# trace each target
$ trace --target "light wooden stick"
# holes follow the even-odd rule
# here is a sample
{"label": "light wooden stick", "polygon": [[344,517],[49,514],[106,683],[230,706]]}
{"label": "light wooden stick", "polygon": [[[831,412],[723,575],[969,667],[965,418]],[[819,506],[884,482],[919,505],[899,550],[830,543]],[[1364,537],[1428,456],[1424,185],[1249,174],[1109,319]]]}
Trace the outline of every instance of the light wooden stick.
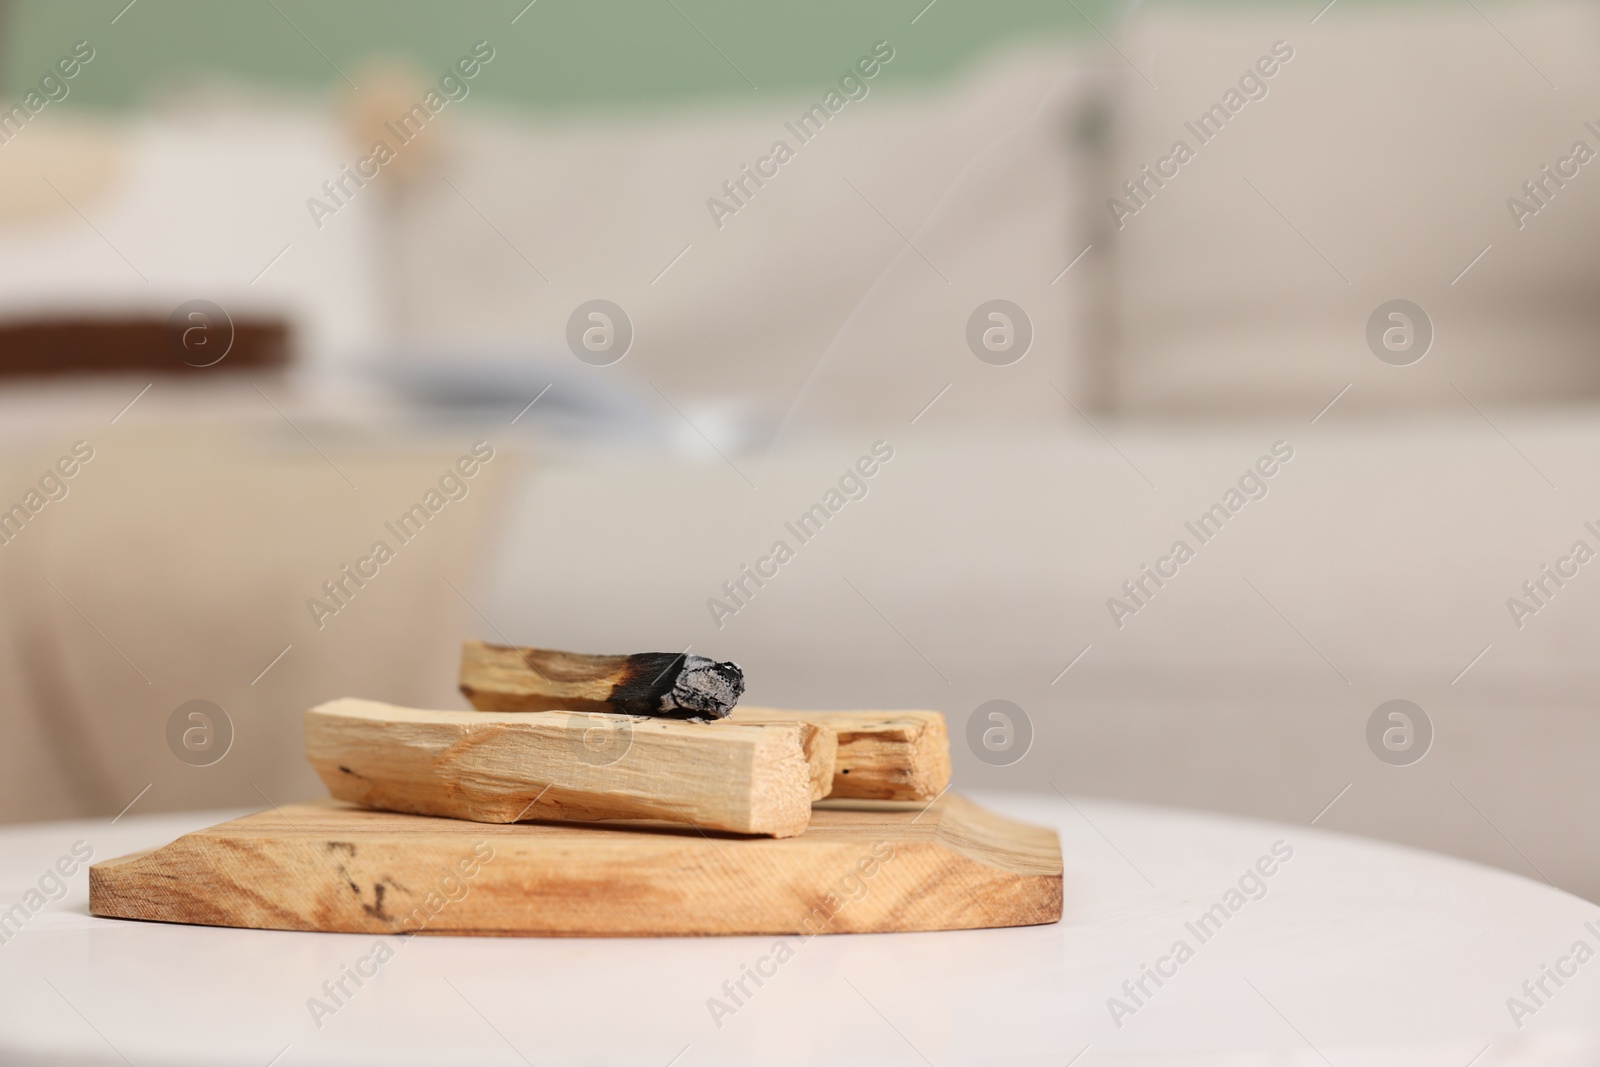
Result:
{"label": "light wooden stick", "polygon": [[[801,711],[741,707],[731,709],[732,721],[754,724],[776,722],[805,723],[830,728],[837,736],[837,743],[805,741],[806,753],[818,783],[812,798],[931,800],[950,784],[950,764],[947,732],[943,715],[934,711]],[[460,687],[474,707],[484,711],[516,712],[550,708],[603,709],[613,707],[620,664],[639,657],[586,657],[470,641],[463,644]],[[833,770],[826,769],[826,747],[836,747]],[[823,789],[819,783],[827,774],[832,776],[831,788]]]}
{"label": "light wooden stick", "polygon": [[801,744],[807,760],[813,801],[829,797],[832,791],[837,769],[838,734],[833,725],[819,721],[778,718],[762,719],[757,715],[747,717],[741,715],[738,722],[743,725],[760,725],[775,723],[798,725],[801,730]]}
{"label": "light wooden stick", "polygon": [[656,820],[741,833],[783,837],[801,834],[808,824],[813,788],[800,725],[791,721],[756,725],[700,724],[579,712],[507,713],[415,710],[366,700],[346,699],[326,703],[305,713],[306,756],[335,798],[382,810],[497,823],[533,818],[575,821]]}
{"label": "light wooden stick", "polygon": [[[496,712],[522,712],[552,709],[603,710],[623,706],[641,707],[641,701],[625,694],[620,702],[615,695],[619,673],[631,669],[627,661],[636,661],[635,667],[655,654],[629,657],[593,657],[469,641],[463,643],[460,688],[477,710]],[[813,800],[829,796],[835,774],[837,736],[830,726],[801,720],[785,719],[802,725],[801,741],[810,770]],[[657,664],[647,664],[648,670],[660,675]],[[678,657],[662,654],[669,661]]]}
{"label": "light wooden stick", "polygon": [[725,717],[744,690],[743,675],[738,666],[684,653],[648,653],[601,656],[464,641],[460,675],[460,689],[476,709],[490,711],[572,710],[707,720]]}
{"label": "light wooden stick", "polygon": [[837,735],[837,754],[830,798],[931,801],[950,785],[951,767],[944,715],[933,711],[800,711],[742,706],[733,711],[730,721],[744,723],[808,722],[832,727]]}

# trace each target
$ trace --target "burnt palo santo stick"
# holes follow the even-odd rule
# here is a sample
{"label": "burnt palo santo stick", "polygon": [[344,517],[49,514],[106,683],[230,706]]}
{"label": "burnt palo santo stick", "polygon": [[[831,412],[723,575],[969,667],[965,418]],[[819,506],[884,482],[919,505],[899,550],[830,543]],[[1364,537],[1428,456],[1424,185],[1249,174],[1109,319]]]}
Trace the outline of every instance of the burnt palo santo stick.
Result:
{"label": "burnt palo santo stick", "polygon": [[743,673],[736,664],[683,653],[644,653],[629,655],[593,655],[466,641],[462,647],[460,690],[476,709],[488,711],[533,711],[556,710],[589,711],[681,719],[721,719],[727,716],[744,690]]}

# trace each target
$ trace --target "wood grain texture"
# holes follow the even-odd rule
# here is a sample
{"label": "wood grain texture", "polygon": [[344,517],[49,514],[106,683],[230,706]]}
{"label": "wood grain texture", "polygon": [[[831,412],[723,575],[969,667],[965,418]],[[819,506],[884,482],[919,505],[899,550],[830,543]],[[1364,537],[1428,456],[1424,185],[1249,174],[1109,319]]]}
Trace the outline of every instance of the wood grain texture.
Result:
{"label": "wood grain texture", "polygon": [[792,724],[800,727],[802,749],[806,757],[811,785],[811,800],[816,801],[827,797],[831,794],[837,766],[838,736],[836,729],[830,724],[807,720],[776,719],[766,720],[753,717],[739,720],[740,725]]}
{"label": "wood grain texture", "polygon": [[809,820],[813,788],[811,768],[801,744],[806,732],[799,724],[694,724],[669,720],[571,712],[503,713],[416,710],[367,700],[345,699],[323,704],[305,713],[306,756],[335,798],[377,809],[499,824],[527,818],[591,822],[622,819],[660,820],[740,833],[792,836],[802,833]]}
{"label": "wood grain texture", "polygon": [[470,639],[463,643],[458,687],[476,709],[487,711],[579,710],[702,720],[724,719],[744,690],[743,674],[736,663],[715,661],[689,652],[621,655],[593,655],[487,643]]}
{"label": "wood grain texture", "polygon": [[834,779],[829,796],[839,798],[930,801],[949,786],[951,774],[948,738],[944,716],[936,711],[801,711],[754,707],[735,707],[729,722],[770,723],[788,721],[811,722],[832,727],[838,736]]}
{"label": "wood grain texture", "polygon": [[568,656],[558,653],[533,655],[533,650],[469,640],[461,644],[460,689],[474,708],[484,711],[534,711],[553,710],[606,711],[616,677],[625,668],[627,656]]}
{"label": "wood grain texture", "polygon": [[715,837],[677,826],[646,829],[525,823],[490,825],[365,810],[333,801],[285,806],[188,834],[161,848],[96,864],[90,870],[90,912],[100,916],[225,926],[338,932],[566,936],[773,935],[910,931],[1032,925],[1059,921],[1062,907],[1062,863],[1056,832],[1012,821],[949,793],[929,807],[829,801],[804,835],[788,839]]}

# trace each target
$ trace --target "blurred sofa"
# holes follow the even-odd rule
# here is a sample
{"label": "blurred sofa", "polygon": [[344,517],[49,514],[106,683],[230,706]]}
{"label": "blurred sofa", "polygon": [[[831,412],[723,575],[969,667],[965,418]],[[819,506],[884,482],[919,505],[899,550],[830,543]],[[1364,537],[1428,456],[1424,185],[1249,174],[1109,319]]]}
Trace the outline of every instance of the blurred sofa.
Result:
{"label": "blurred sofa", "polygon": [[[793,396],[779,448],[735,458],[757,491],[704,449],[699,462],[585,462],[545,469],[524,492],[519,522],[564,563],[505,557],[498,607],[521,631],[582,647],[686,640],[736,656],[751,669],[751,699],[808,706],[926,705],[951,714],[959,781],[1004,788],[1073,791],[1239,812],[1441,849],[1600,898],[1600,867],[1587,852],[1600,790],[1588,767],[1600,745],[1589,644],[1600,600],[1581,578],[1519,628],[1506,603],[1587,532],[1596,429],[1593,289],[1600,266],[1585,240],[1600,204],[1585,172],[1520,230],[1505,206],[1524,181],[1588,134],[1581,105],[1598,28],[1587,4],[1334,9],[1315,21],[1300,9],[1148,10],[1116,33],[1117,47],[1079,57],[1069,93],[1040,127],[1073,162],[1058,171],[1071,222],[1036,213],[1064,268],[1086,245],[1094,249],[1054,284],[1071,327],[1012,368],[985,367],[963,350],[948,288],[902,248],[909,297],[869,287],[856,305],[815,299],[841,323]],[[783,577],[718,629],[705,604],[870,442],[891,440],[898,457]],[[1121,628],[1107,606],[1279,441],[1296,456],[1182,575]],[[1106,203],[1281,40],[1295,48],[1268,86],[1121,230]],[[1013,766],[990,767],[963,740],[971,709],[996,696],[1018,701],[1034,720],[1033,750]],[[1436,328],[1430,353],[1404,368],[1378,360],[1365,338],[1373,309],[1396,297],[1421,303]],[[1435,728],[1431,751],[1411,767],[1385,764],[1367,746],[1368,719],[1395,698],[1420,704]],[[725,336],[714,295],[681,306],[672,333],[726,351],[781,349],[754,332]],[[633,528],[627,516],[685,500],[724,520],[673,533]],[[962,209],[1028,218],[1033,205],[1004,180],[976,180]],[[770,235],[758,307],[782,286],[772,273],[807,241]],[[914,379],[936,403],[923,416],[902,385]],[[875,377],[874,349],[901,370],[898,382]],[[989,262],[987,293],[1018,277]],[[546,603],[587,605],[552,621]]]}
{"label": "blurred sofa", "polygon": [[[1467,402],[1558,403],[1594,398],[1600,390],[1600,361],[1595,360],[1600,266],[1589,237],[1600,224],[1600,171],[1577,160],[1600,152],[1600,75],[1591,59],[1600,36],[1600,9],[1584,2],[1526,4],[1333,6],[1318,18],[1277,8],[1155,10],[1129,24],[1121,45],[1153,82],[1123,69],[1107,191],[1136,211],[1116,223],[1117,301],[1116,407],[1131,413],[1216,417],[1254,411],[1304,412],[1308,420],[1344,386],[1347,410],[1471,414]],[[1433,350],[1414,366],[1392,366],[1372,357],[1364,331],[1375,308],[1397,298],[1420,305],[1433,322]],[[1194,153],[1160,187],[1140,169],[1158,163],[1181,138]],[[1124,182],[1141,181],[1130,200]]]}
{"label": "blurred sofa", "polygon": [[[62,533],[0,563],[12,600],[7,707],[21,744],[6,819],[114,810],[151,780],[148,805],[243,804],[317,788],[300,765],[295,717],[306,703],[342,692],[450,705],[454,647],[461,634],[588,649],[697,648],[743,662],[754,702],[806,706],[931,706],[948,713],[959,782],[1235,811],[1420,845],[1507,867],[1600,900],[1600,865],[1585,849],[1597,808],[1590,644],[1600,604],[1586,571],[1519,629],[1505,603],[1587,531],[1596,432],[1591,177],[1587,169],[1520,230],[1504,201],[1584,133],[1596,16],[1586,5],[1362,7],[1142,11],[1107,47],[1025,47],[924,94],[877,83],[720,229],[704,202],[812,102],[557,118],[463,109],[439,127],[440,146],[394,195],[359,198],[317,230],[302,203],[351,153],[341,119],[246,99],[192,100],[113,131],[126,181],[83,209],[173,303],[196,295],[289,313],[306,326],[291,412],[363,489],[356,496],[281,422],[265,437],[178,424],[108,455],[135,480],[96,499],[87,481],[61,509]],[[335,633],[297,647],[254,686],[249,681],[302,625],[304,591],[346,560],[384,508],[365,505],[369,482],[398,501],[449,456],[432,431],[482,425],[537,455],[521,473],[503,467],[453,526]],[[0,254],[13,308],[72,299],[98,285],[112,302],[148,299],[125,265],[66,212],[7,232]],[[706,602],[878,440],[896,457],[750,605],[719,627]],[[1169,586],[1120,627],[1108,604],[1280,440],[1294,457]],[[1295,56],[1120,229],[1106,203],[1281,40]],[[174,704],[199,695],[239,709],[251,756],[197,772],[170,759],[159,731]],[[541,421],[552,400],[578,387],[616,391],[671,435],[574,441]],[[618,302],[635,323],[635,348],[614,367],[578,365],[564,349],[568,315],[594,297]],[[1372,309],[1395,297],[1420,302],[1437,328],[1432,351],[1412,367],[1379,362],[1364,339]],[[1408,768],[1382,764],[1366,746],[1367,718],[1394,697],[1421,704],[1436,728],[1432,752]],[[975,359],[964,333],[974,307],[996,297],[1023,305],[1036,331],[1026,358],[1002,368]],[[965,739],[971,709],[996,696],[1018,701],[1034,723],[1032,749],[1009,767],[982,762]],[[403,356],[437,371],[397,399],[364,374]],[[437,382],[470,375],[495,401],[441,417]],[[22,479],[62,436],[43,419],[7,461]],[[525,406],[557,364],[571,378],[529,410]],[[89,673],[50,658],[95,656]],[[23,768],[63,767],[52,785]],[[1158,879],[1162,857],[1132,857]]]}
{"label": "blurred sofa", "polygon": [[[383,525],[423,498],[472,440],[352,437],[290,407],[315,446],[249,390],[175,397],[157,387],[114,424],[109,420],[137,389],[31,390],[34,426],[19,440],[13,419],[1,467],[7,508],[26,499],[64,455],[89,456],[24,525],[7,524],[0,554],[0,769],[0,812],[7,821],[114,815],[137,799],[139,811],[263,805],[313,793],[315,782],[301,755],[300,716],[306,707],[349,691],[424,704],[451,702],[458,636],[472,614],[476,570],[499,494],[517,460],[514,447],[480,470],[465,496],[437,513],[411,544],[401,545]],[[199,727],[214,731],[218,748],[192,756],[173,747],[172,718],[195,699],[221,708]],[[391,544],[397,557],[359,586],[345,573],[380,539]],[[13,413],[23,400],[13,388],[0,407]],[[308,610],[313,600],[336,609],[334,616]],[[343,603],[329,596],[329,581],[341,583]]]}

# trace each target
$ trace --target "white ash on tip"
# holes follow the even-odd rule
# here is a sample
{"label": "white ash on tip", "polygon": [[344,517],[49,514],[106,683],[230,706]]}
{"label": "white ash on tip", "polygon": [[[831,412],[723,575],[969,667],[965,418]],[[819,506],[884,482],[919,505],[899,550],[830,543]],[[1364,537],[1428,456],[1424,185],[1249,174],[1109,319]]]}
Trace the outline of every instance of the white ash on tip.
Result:
{"label": "white ash on tip", "polygon": [[744,691],[744,681],[742,671],[737,664],[730,662],[718,662],[699,655],[685,655],[683,666],[676,679],[672,689],[661,697],[661,711],[668,712],[680,710],[696,711],[714,718],[725,718]]}

